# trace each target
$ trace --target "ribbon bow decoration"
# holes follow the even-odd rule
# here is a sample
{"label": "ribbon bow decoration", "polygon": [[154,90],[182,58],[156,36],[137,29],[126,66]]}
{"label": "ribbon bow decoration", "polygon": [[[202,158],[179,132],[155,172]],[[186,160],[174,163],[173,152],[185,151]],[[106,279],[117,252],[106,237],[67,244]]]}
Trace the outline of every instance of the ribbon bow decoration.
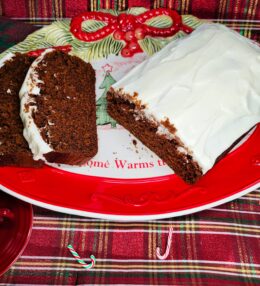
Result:
{"label": "ribbon bow decoration", "polygon": [[[121,52],[122,56],[129,57],[136,53],[143,52],[138,42],[138,41],[143,39],[147,36],[156,37],[169,37],[174,35],[181,30],[187,33],[192,32],[192,28],[182,23],[182,17],[174,10],[163,8],[150,10],[138,15],[126,14],[128,13],[121,13],[118,17],[109,13],[95,11],[93,12],[85,12],[73,18],[70,25],[70,31],[79,40],[87,42],[91,42],[100,40],[112,34],[115,40],[125,41],[126,45]],[[169,16],[172,20],[171,26],[166,28],[159,28],[147,25],[146,22],[151,19],[162,15]],[[89,32],[83,31],[81,26],[83,21],[92,20],[106,22],[105,26],[93,32]]]}

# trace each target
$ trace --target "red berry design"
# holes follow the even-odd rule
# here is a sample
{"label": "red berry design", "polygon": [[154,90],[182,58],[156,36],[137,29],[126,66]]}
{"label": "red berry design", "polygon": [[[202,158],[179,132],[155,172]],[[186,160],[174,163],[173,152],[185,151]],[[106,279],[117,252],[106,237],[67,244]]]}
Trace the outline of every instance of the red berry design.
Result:
{"label": "red berry design", "polygon": [[141,40],[145,38],[146,34],[145,30],[142,28],[140,27],[136,29],[134,33],[135,33],[135,35],[136,39]]}
{"label": "red berry design", "polygon": [[129,42],[133,40],[135,38],[135,34],[134,31],[129,31],[125,33],[125,39],[124,37],[125,41]]}
{"label": "red berry design", "polygon": [[[70,45],[67,45],[63,46],[56,46],[50,47],[53,49],[65,52],[65,53],[69,53],[72,49],[72,46]],[[43,48],[43,49],[34,50],[27,53],[28,56],[37,57],[41,55],[47,48]]]}
{"label": "red berry design", "polygon": [[134,53],[133,54],[133,50],[132,52],[127,46],[125,47],[121,50],[121,55],[124,57],[132,57]]}
{"label": "red berry design", "polygon": [[131,51],[134,53],[140,50],[140,46],[139,45],[136,41],[133,41],[129,43],[128,47],[130,50]]}
{"label": "red berry design", "polygon": [[116,30],[113,35],[114,39],[117,40],[123,40],[125,36],[125,33],[124,32],[120,30]]}

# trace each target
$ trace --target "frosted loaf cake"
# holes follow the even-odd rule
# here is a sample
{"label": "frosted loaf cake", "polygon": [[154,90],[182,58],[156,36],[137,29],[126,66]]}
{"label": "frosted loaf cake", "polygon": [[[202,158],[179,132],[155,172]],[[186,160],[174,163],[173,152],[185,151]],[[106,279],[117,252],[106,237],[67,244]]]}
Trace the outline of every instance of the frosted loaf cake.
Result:
{"label": "frosted loaf cake", "polygon": [[35,159],[39,159],[53,163],[61,163],[75,165],[79,165],[83,164],[97,153],[96,107],[95,104],[95,72],[91,65],[78,58],[59,51],[48,49],[39,57],[34,61],[29,70],[20,92],[21,108],[21,117],[24,124],[24,136],[28,142]]}
{"label": "frosted loaf cake", "polygon": [[239,138],[260,121],[260,46],[222,25],[214,24],[204,24],[198,28],[189,36],[172,42],[159,52],[132,70],[123,78],[112,86],[107,96],[109,114],[144,143],[162,159],[180,176],[188,183],[194,183],[204,174],[212,168],[218,158]]}
{"label": "frosted loaf cake", "polygon": [[43,164],[42,162],[33,160],[32,154],[26,141],[23,136],[23,125],[19,114],[20,112],[20,108],[19,91],[26,75],[27,71],[34,59],[24,54],[16,53],[17,54],[9,53],[0,62],[0,166],[14,166],[12,165],[23,167],[37,167]]}

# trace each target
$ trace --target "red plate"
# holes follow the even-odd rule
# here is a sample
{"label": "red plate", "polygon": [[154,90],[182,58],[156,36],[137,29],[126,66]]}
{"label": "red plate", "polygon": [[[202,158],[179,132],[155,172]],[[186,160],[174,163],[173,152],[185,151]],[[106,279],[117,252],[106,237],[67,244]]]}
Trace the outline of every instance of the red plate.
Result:
{"label": "red plate", "polygon": [[32,206],[6,194],[0,191],[0,209],[5,208],[9,209],[13,215],[13,219],[4,219],[2,223],[0,221],[0,276],[10,268],[13,263],[17,260],[24,250],[29,240],[31,232],[32,227],[33,215]]}
{"label": "red plate", "polygon": [[192,213],[230,201],[247,193],[260,186],[260,125],[258,125],[254,132],[245,143],[229,154],[219,162],[197,183],[191,186],[186,184],[175,175],[171,175],[146,179],[112,179],[75,174],[46,166],[42,169],[28,169],[6,167],[1,168],[0,183],[4,191],[28,202],[57,211],[86,216],[122,220],[140,220],[172,217]]}

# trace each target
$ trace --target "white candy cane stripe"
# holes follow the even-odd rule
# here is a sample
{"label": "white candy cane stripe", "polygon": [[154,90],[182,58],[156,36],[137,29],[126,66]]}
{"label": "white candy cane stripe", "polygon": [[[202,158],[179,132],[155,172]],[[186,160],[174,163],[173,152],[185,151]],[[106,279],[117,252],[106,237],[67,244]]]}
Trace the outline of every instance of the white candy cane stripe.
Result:
{"label": "white candy cane stripe", "polygon": [[164,254],[162,256],[160,253],[160,249],[161,248],[157,247],[156,252],[157,257],[161,260],[165,260],[168,257],[170,250],[172,239],[173,229],[172,225],[169,230],[169,234],[168,237],[166,250]]}

